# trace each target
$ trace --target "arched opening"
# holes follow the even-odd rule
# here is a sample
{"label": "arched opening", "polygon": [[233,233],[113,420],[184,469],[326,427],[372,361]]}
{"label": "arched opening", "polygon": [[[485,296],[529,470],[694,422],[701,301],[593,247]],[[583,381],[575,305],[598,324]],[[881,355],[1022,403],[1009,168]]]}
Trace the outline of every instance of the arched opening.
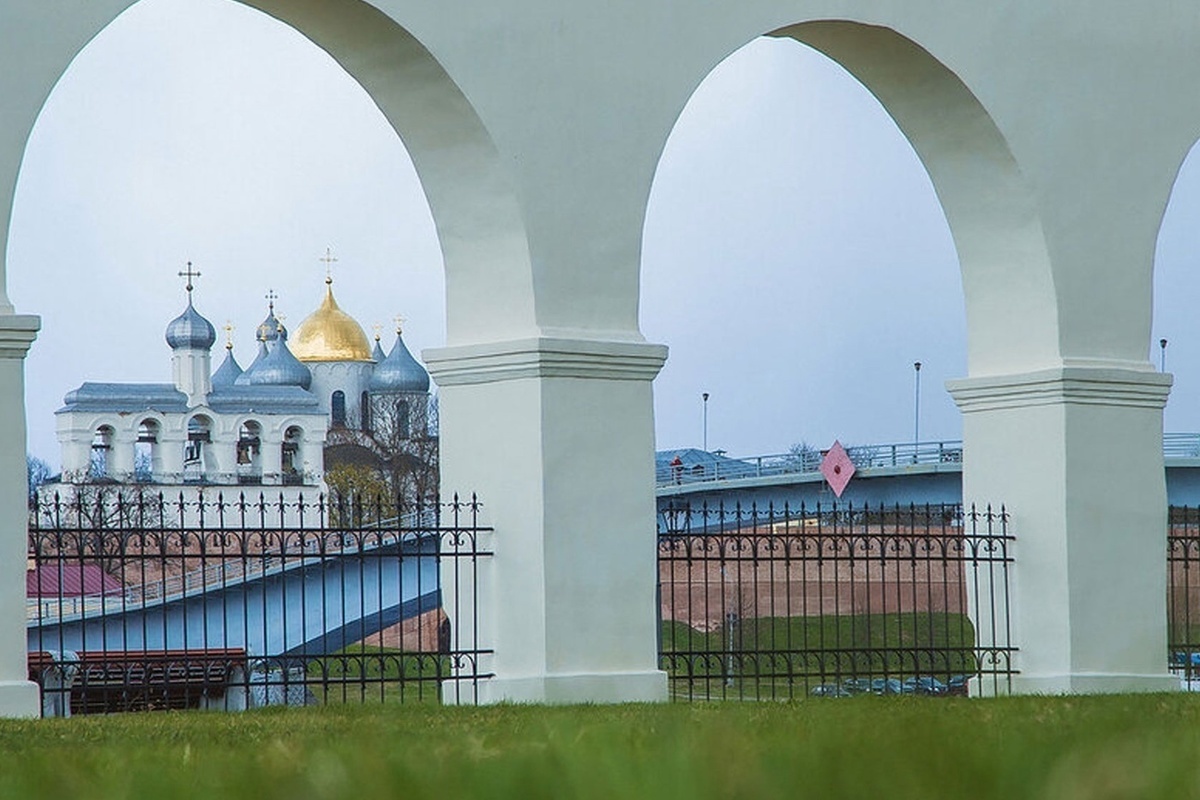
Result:
{"label": "arched opening", "polygon": [[[0,224],[0,248],[13,266],[11,290],[22,308],[45,312],[39,348],[30,355],[29,408],[56,406],[75,380],[96,377],[121,380],[153,380],[162,323],[172,314],[156,306],[175,286],[173,268],[160,271],[164,252],[203,263],[198,299],[219,323],[234,307],[237,327],[244,332],[261,317],[261,292],[276,284],[265,265],[285,263],[310,266],[317,284],[321,267],[314,261],[330,239],[363,281],[362,296],[379,302],[378,310],[367,306],[364,319],[391,317],[395,312],[373,271],[376,264],[422,262],[436,269],[433,291],[453,300],[421,304],[426,346],[441,345],[444,324],[451,343],[528,334],[535,330],[525,234],[507,170],[470,103],[426,48],[388,16],[359,0],[339,0],[320,9],[299,4],[210,2],[190,4],[143,0],[112,21],[103,11],[85,19],[48,9],[35,12],[39,26],[59,25],[78,34],[61,40],[62,52],[10,53],[15,71],[28,77],[35,104],[6,104],[7,121],[29,136],[19,188],[13,191],[22,154],[0,153],[0,219],[8,221],[10,190],[17,194],[11,225]],[[87,290],[123,297],[131,313],[125,324],[145,313],[145,328],[125,339],[121,357],[97,352],[89,365],[52,371],[37,368],[42,353],[63,350],[72,323],[55,310],[71,303],[51,300],[45,286],[73,282],[67,266],[57,277],[21,268],[21,264],[70,264],[76,259],[38,222],[63,208],[65,199],[48,190],[60,168],[73,172],[76,188],[103,205],[130,204],[107,219],[80,220],[104,229],[103,241],[81,234],[91,251],[85,262],[111,264],[120,275],[105,275]],[[378,151],[377,131],[351,137],[329,125],[330,151],[316,159],[293,147],[295,129],[314,125],[279,123],[259,135],[243,113],[229,113],[230,97],[295,98],[297,110],[317,100],[331,110],[326,119],[362,118],[322,95],[351,84],[355,103],[368,109],[403,154],[384,163],[363,160],[363,153]],[[245,182],[244,206],[275,205],[253,196],[255,185],[274,185],[291,197],[300,197],[298,212],[313,212],[312,239],[292,235],[306,223],[288,220],[292,228],[251,232],[232,221],[248,212],[239,204],[203,199],[203,189],[183,199],[177,187],[210,181],[182,174],[188,161],[200,172],[254,150],[247,142],[277,143],[285,138],[290,145],[256,160],[303,166],[277,180],[246,180],[256,166],[212,181],[216,195]],[[231,85],[195,88],[182,79],[182,63],[168,59],[173,36],[222,54],[209,60]],[[393,186],[408,182],[407,168],[419,178],[416,214],[363,189],[364,176],[381,176]],[[178,117],[182,110],[162,97],[189,97],[189,108],[210,107],[203,120],[238,118],[225,133],[198,118],[193,125]],[[429,230],[359,238],[378,207],[382,231],[415,216]],[[330,208],[353,208],[356,198],[371,197],[357,216],[346,212],[344,226],[301,189],[312,181],[313,194],[331,197]],[[52,426],[31,416],[30,437],[33,452],[56,452]],[[88,166],[122,159],[136,149],[145,173],[134,163],[114,178]],[[155,130],[187,129],[187,141],[154,147]],[[106,104],[89,74],[117,72],[106,89],[121,100]],[[303,294],[286,296],[287,313],[298,320],[306,310]],[[57,147],[76,136],[90,143],[66,159]],[[321,67],[296,69],[291,50],[302,50]],[[112,109],[110,119],[70,119],[102,107]],[[423,241],[416,258],[395,253],[409,241]],[[353,280],[339,284],[339,296],[353,306]],[[249,354],[243,336],[237,342],[243,364]],[[146,73],[160,76],[151,85],[137,79]],[[146,108],[161,109],[162,117],[145,118]],[[137,231],[120,220],[142,219]],[[204,154],[206,139],[215,143],[211,157]],[[314,176],[313,162],[330,163]],[[159,190],[173,199],[153,201]],[[192,253],[195,241],[212,242]],[[183,146],[189,158],[172,158]]]}
{"label": "arched opening", "polygon": [[112,455],[115,439],[115,429],[110,425],[103,425],[98,427],[93,438],[88,473],[88,478],[94,480],[111,478]]}
{"label": "arched opening", "polygon": [[298,485],[304,482],[306,470],[304,464],[302,449],[304,435],[302,429],[297,426],[291,426],[286,429],[281,447],[281,480],[286,485]]}
{"label": "arched opening", "polygon": [[[668,484],[709,480],[726,447],[757,481],[756,465],[793,459],[792,473],[817,473],[818,453],[835,443],[911,446],[896,466],[921,460],[965,462],[963,484],[895,486],[890,495],[861,480],[846,487],[841,503],[957,503],[971,487],[970,469],[992,476],[997,438],[968,427],[942,384],[967,372],[973,379],[1052,369],[1061,365],[1057,300],[1036,201],[994,120],[962,80],[931,53],[894,30],[849,22],[820,21],[781,28],[734,51],[697,85],[664,147],[648,202],[643,241],[643,328],[651,340],[667,343],[673,353],[655,388],[662,446],[708,450],[660,475],[659,508],[668,516],[690,500],[708,525],[740,518],[834,502],[836,490],[820,479],[790,479],[692,494]],[[722,610],[716,616],[685,601],[663,610],[664,618],[729,631],[753,616],[756,627],[800,622],[782,597],[811,591],[830,598],[843,588],[821,578],[805,588],[786,579],[786,590],[752,572],[728,576],[712,589]],[[1033,630],[1010,621],[1007,593],[1002,611],[948,585],[939,613],[974,631]],[[876,604],[849,610],[821,603],[810,615],[838,625],[881,611]],[[667,585],[660,573],[662,598],[683,588]],[[947,450],[930,438],[962,440]],[[664,431],[672,419],[684,421],[675,431]]]}
{"label": "arched opening", "polygon": [[[643,329],[650,340],[670,344],[671,356],[654,386],[659,449],[697,448],[737,457],[785,453],[795,444],[823,450],[839,438],[848,445],[961,439],[960,415],[940,383],[965,373],[965,326],[958,263],[949,229],[928,176],[908,141],[880,104],[853,76],[826,56],[789,38],[760,38],[724,60],[694,92],[663,152],[648,204],[643,253]],[[927,390],[919,427],[915,425],[913,362],[921,360]]]}
{"label": "arched opening", "polygon": [[[1179,169],[1163,215],[1156,246],[1154,266],[1153,325],[1150,345],[1151,359],[1156,367],[1172,374],[1174,379],[1169,400],[1164,412],[1164,425],[1167,433],[1177,435],[1168,440],[1168,454],[1187,458],[1193,452],[1200,457],[1200,374],[1189,367],[1200,362],[1200,332],[1195,323],[1196,276],[1200,274],[1200,230],[1195,223],[1200,214],[1200,143],[1191,148]],[[1200,504],[1200,497],[1193,501],[1190,494],[1187,504]]]}
{"label": "arched opening", "polygon": [[[700,446],[706,427],[713,428],[709,449],[732,449],[735,455],[781,453],[794,444],[825,448],[836,438],[858,443],[960,438],[960,415],[940,384],[963,374],[983,375],[1056,363],[1058,342],[1055,301],[1048,260],[1030,193],[991,118],[961,81],[925,50],[891,30],[845,22],[812,22],[781,29],[736,51],[713,70],[691,96],[662,154],[649,200],[643,243],[643,327],[649,338],[672,345],[671,359],[655,386],[661,446]],[[996,307],[1022,308],[1019,314],[995,314]]]}
{"label": "arched opening", "polygon": [[162,469],[160,448],[159,450],[160,426],[156,420],[146,419],[139,424],[135,443],[134,462],[134,480],[140,483],[146,483],[153,482]]}
{"label": "arched opening", "polygon": [[372,430],[371,415],[371,407],[369,392],[363,391],[360,397],[360,412],[361,430],[369,434]]}
{"label": "arched opening", "polygon": [[262,483],[263,475],[263,469],[261,453],[262,443],[262,426],[254,420],[247,420],[240,425],[236,449],[237,474],[239,483],[255,485]]}
{"label": "arched opening", "polygon": [[189,419],[187,426],[187,438],[184,446],[183,469],[183,482],[188,483],[200,483],[208,478],[208,449],[212,442],[212,420],[205,415],[197,415]]}

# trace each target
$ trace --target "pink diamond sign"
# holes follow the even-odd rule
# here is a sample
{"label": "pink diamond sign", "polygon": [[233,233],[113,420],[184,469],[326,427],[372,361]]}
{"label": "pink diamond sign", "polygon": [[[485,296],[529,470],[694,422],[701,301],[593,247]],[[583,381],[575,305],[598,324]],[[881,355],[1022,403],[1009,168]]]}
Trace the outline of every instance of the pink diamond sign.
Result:
{"label": "pink diamond sign", "polygon": [[833,446],[828,450],[823,459],[820,467],[820,471],[834,492],[836,497],[840,498],[855,472],[855,467],[843,446],[836,439]]}

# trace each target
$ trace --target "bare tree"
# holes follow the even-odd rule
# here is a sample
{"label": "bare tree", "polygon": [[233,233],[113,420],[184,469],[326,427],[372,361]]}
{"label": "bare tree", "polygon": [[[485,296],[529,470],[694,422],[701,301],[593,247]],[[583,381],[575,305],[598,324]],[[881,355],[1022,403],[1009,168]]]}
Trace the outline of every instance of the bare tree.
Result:
{"label": "bare tree", "polygon": [[371,436],[381,456],[381,470],[390,491],[403,503],[417,503],[427,501],[437,495],[439,475],[438,407],[436,396],[394,394],[374,396],[371,401]]}

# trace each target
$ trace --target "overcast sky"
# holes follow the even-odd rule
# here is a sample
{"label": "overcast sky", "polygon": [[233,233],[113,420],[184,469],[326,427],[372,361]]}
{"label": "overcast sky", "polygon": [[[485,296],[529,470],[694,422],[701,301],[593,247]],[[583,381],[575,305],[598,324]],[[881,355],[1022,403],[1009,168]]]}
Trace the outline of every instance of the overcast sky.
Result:
{"label": "overcast sky", "polygon": [[[42,314],[44,328],[27,361],[30,451],[58,464],[53,415],[66,392],[84,381],[170,381],[169,354],[162,330],[184,305],[180,268],[191,259],[200,271],[195,304],[215,325],[235,324],[235,353],[244,367],[254,358],[253,330],[265,313],[264,293],[273,288],[291,329],[321,300],[325,247],[333,247],[338,302],[368,330],[381,322],[390,348],[393,316],[405,316],[405,339],[414,351],[444,343],[444,297],[441,259],[433,223],[410,161],[400,141],[364,92],[321,51],[282,24],[227,0],[142,0],[81,53],[51,96],[32,135],[18,187],[8,258],[10,294],[19,311]],[[962,424],[942,382],[965,374],[965,323],[957,261],[943,213],[916,155],[875,99],[838,65],[792,41],[759,40],[730,57],[700,86],[671,137],[654,184],[645,227],[642,322],[646,338],[671,345],[671,358],[655,386],[659,448],[701,445],[703,392],[710,392],[708,445],[739,455],[785,451],[790,445],[910,441],[914,431],[914,361],[921,361],[921,439],[958,438]],[[1159,237],[1155,336],[1170,339],[1167,361],[1177,380],[1166,418],[1169,430],[1200,430],[1200,380],[1187,368],[1200,362],[1200,342],[1190,310],[1200,254],[1200,157],[1186,164]]]}

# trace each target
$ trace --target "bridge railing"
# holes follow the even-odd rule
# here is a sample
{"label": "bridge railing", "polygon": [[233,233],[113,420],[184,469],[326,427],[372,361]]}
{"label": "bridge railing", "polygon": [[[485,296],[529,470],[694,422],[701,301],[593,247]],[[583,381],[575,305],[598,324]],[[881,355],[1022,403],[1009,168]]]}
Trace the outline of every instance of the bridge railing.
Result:
{"label": "bridge railing", "polygon": [[[828,451],[805,447],[788,453],[732,458],[714,456],[709,460],[683,465],[659,465],[656,470],[656,482],[658,486],[768,477],[792,474],[818,473],[822,461]],[[858,445],[846,447],[847,454],[858,469],[900,467],[918,464],[955,463],[962,461],[962,442],[958,440]]]}
{"label": "bridge railing", "polygon": [[[399,498],[319,496],[225,501],[219,494],[197,491],[166,498],[143,488],[83,486],[69,496],[38,499],[29,514],[27,618],[32,679],[44,688],[44,709],[58,713],[192,707],[244,708],[257,705],[384,700],[435,702],[446,695],[459,703],[477,698],[490,653],[476,636],[478,567],[490,554],[491,529],[480,525],[477,500],[408,502]],[[203,664],[239,652],[240,666],[218,669],[223,685],[195,685]],[[174,675],[193,683],[171,685]]]}
{"label": "bridge railing", "polygon": [[[714,454],[710,460],[676,466],[658,464],[656,471],[656,483],[659,488],[677,484],[687,484],[790,475],[816,474],[827,451],[813,448],[803,448],[787,453],[731,458]],[[927,442],[854,445],[846,447],[847,453],[857,469],[899,467],[914,465],[962,462],[963,446],[962,440],[941,440]],[[1163,437],[1163,451],[1166,458],[1200,458],[1200,433],[1166,433]]]}
{"label": "bridge railing", "polygon": [[1169,458],[1200,458],[1200,433],[1166,433],[1163,438],[1164,442],[1164,457]]}

